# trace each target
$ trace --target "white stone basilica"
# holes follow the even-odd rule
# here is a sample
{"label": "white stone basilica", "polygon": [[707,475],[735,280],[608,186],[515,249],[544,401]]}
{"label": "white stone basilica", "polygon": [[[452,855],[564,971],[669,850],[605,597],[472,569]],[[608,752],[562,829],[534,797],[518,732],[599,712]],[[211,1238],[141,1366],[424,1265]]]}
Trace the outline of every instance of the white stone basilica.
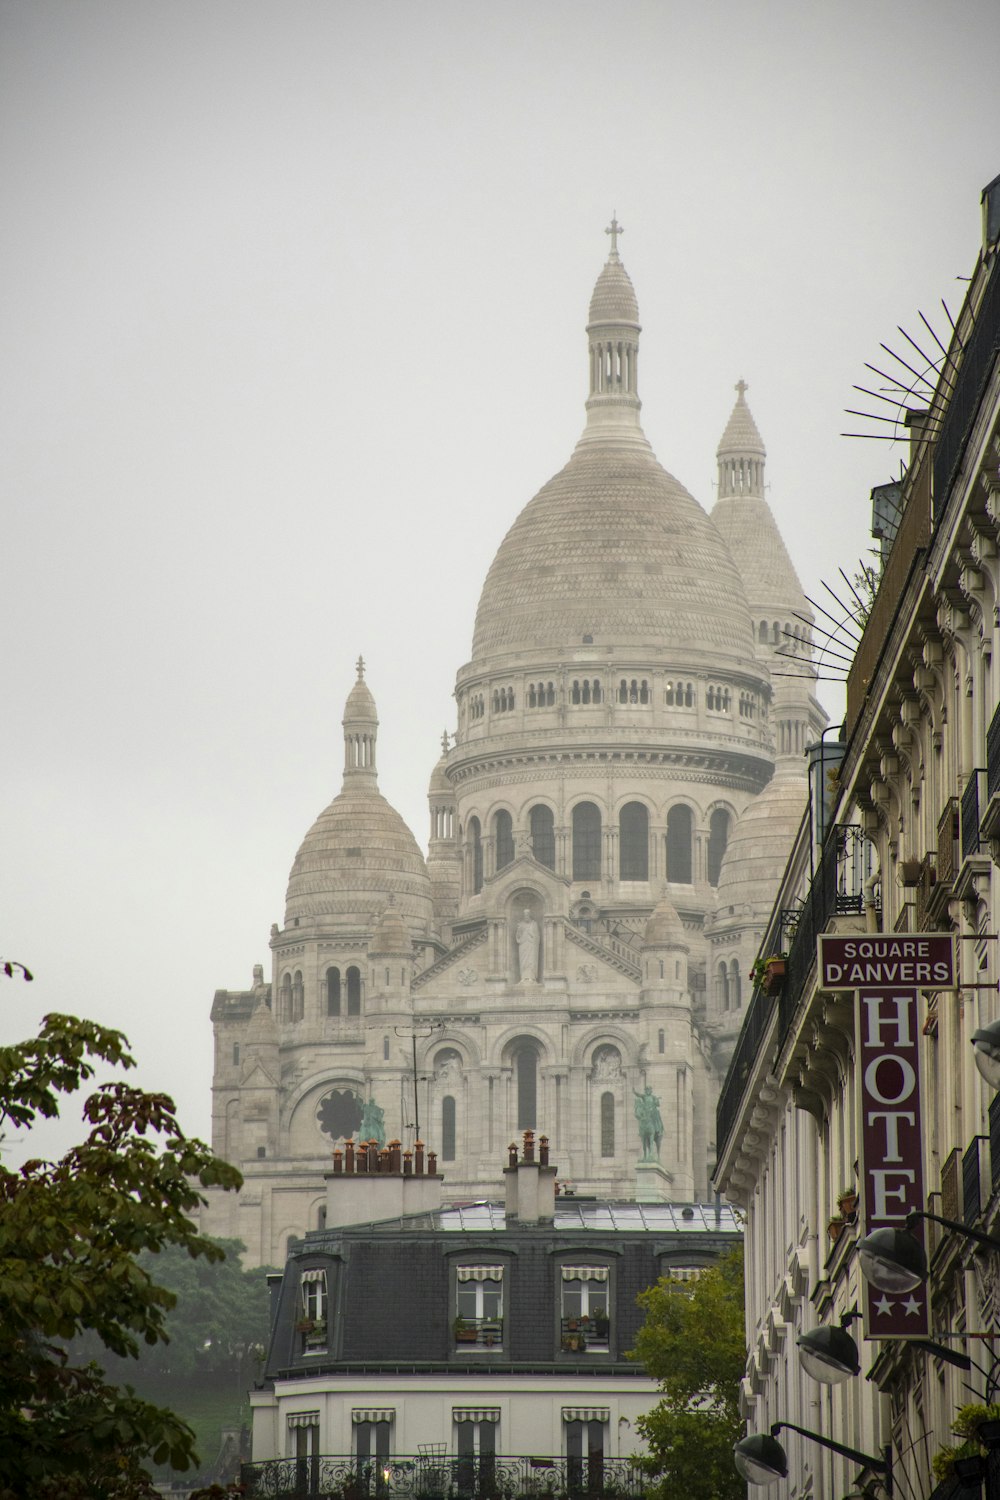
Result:
{"label": "white stone basilica", "polygon": [[751,990],[747,978],[808,793],[804,751],[826,722],[815,696],[806,601],[764,495],[765,450],[739,382],[737,401],[718,448],[718,500],[710,516],[656,460],[640,424],[638,306],[612,224],[611,252],[590,298],[586,427],[568,463],[520,513],[500,546],[481,592],[470,659],[456,676],[457,725],[431,775],[428,856],[376,786],[376,706],[360,665],[344,711],[344,785],[306,834],[290,871],[284,925],[271,928],[272,980],[257,966],[251,990],[216,992],[213,1147],[245,1174],[240,1195],[213,1195],[203,1227],[245,1241],[248,1262],[283,1263],[287,1240],[321,1224],[331,1152],[348,1137],[413,1142],[417,1130],[437,1154],[448,1200],[493,1194],[505,1146],[528,1128],[549,1136],[560,1179],[580,1193],[611,1199],[704,1200],[714,1159],[714,1105]]}

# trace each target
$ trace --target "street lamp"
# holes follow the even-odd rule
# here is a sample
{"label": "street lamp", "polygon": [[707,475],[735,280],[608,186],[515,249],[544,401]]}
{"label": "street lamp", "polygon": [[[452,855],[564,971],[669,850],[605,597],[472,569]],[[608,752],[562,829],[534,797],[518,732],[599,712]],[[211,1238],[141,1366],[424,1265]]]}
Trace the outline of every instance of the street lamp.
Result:
{"label": "street lamp", "polygon": [[751,1434],[737,1442],[734,1447],[734,1461],[739,1472],[750,1484],[767,1485],[787,1477],[788,1469],[786,1456],[783,1448],[776,1438],[777,1432],[784,1428],[793,1431],[854,1462],[866,1469],[884,1476],[886,1492],[892,1494],[891,1448],[886,1446],[883,1457],[876,1458],[791,1422],[779,1421],[771,1424],[769,1434]]}
{"label": "street lamp", "polygon": [[990,1087],[996,1091],[1000,1091],[1000,1020],[993,1022],[974,1033],[971,1040],[974,1050],[974,1059],[978,1070]]}
{"label": "street lamp", "polygon": [[859,1241],[857,1249],[863,1274],[879,1289],[891,1293],[901,1294],[913,1290],[927,1279],[928,1269],[926,1254],[922,1245],[910,1231],[919,1219],[928,1219],[974,1242],[995,1250],[1000,1250],[1000,1239],[928,1211],[916,1210],[907,1215],[904,1229],[888,1228],[877,1229]]}
{"label": "street lamp", "polygon": [[843,1325],[839,1326],[820,1325],[798,1337],[797,1344],[801,1365],[810,1377],[826,1385],[835,1385],[859,1374],[860,1370],[859,1352],[854,1339]]}

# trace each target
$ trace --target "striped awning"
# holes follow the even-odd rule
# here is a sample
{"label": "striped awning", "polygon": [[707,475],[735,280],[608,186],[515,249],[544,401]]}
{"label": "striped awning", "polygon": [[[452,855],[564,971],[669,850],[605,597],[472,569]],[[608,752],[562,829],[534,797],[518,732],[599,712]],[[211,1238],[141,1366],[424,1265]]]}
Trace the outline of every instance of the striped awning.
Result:
{"label": "striped awning", "polygon": [[609,1272],[607,1266],[562,1266],[562,1281],[583,1280],[594,1280],[600,1282],[608,1281]]}
{"label": "striped awning", "polygon": [[353,1409],[352,1414],[352,1423],[357,1424],[364,1423],[393,1422],[395,1414],[395,1409]]}
{"label": "striped awning", "polygon": [[608,1423],[610,1414],[608,1408],[564,1407],[562,1411],[562,1418],[563,1422],[582,1421],[594,1421]]}
{"label": "striped awning", "polygon": [[325,1280],[326,1276],[326,1270],[321,1268],[305,1270],[301,1273],[300,1280],[303,1285],[317,1282]]}
{"label": "striped awning", "polygon": [[452,1409],[453,1422],[487,1422],[498,1423],[500,1419],[500,1408],[481,1408],[461,1407]]}
{"label": "striped awning", "polygon": [[287,1414],[287,1428],[319,1427],[319,1410],[302,1412],[295,1412]]}
{"label": "striped awning", "polygon": [[457,1271],[457,1281],[462,1282],[482,1282],[488,1280],[502,1281],[503,1269],[502,1265],[479,1265],[475,1266],[458,1266]]}

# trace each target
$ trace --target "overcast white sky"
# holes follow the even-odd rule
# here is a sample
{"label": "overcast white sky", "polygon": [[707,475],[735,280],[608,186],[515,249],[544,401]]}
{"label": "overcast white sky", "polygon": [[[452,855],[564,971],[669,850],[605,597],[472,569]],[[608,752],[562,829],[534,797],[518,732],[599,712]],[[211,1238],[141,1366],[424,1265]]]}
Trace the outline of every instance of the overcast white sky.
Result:
{"label": "overcast white sky", "polygon": [[140,1081],[175,1094],[190,1132],[208,1134],[213,990],[246,985],[282,912],[287,873],[302,834],[340,785],[342,705],[361,651],[380,712],[380,786],[426,844],[426,792],[489,560],[519,509],[568,456],[584,420],[586,310],[613,208],[626,228],[621,248],[641,305],[643,425],[661,461],[710,509],[718,443],[741,376],[768,449],[769,497],[809,594],[866,550],[870,487],[895,473],[903,449],[842,439],[854,384],[922,310],[943,329],[942,296],[955,308],[978,249],[980,188],[1000,171],[1000,9],[994,0],[844,0],[411,3],[30,0],[0,4],[0,320],[5,670],[0,835],[0,952],[31,964],[37,983],[0,990],[0,1040],[25,1036],[46,1009],[68,1009],[124,1028],[141,1062]]}

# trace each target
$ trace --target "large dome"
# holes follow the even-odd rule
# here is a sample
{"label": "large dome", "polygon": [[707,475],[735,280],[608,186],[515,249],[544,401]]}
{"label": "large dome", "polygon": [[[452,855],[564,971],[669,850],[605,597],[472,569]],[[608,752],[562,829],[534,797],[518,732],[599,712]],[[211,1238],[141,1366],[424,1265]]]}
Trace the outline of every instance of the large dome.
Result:
{"label": "large dome", "polygon": [[808,785],[803,765],[779,768],[770,782],[741,815],[724,853],[717,892],[717,913],[723,918],[729,905],[739,909],[747,905],[769,910],[808,802]]}
{"label": "large dome", "polygon": [[602,442],[581,444],[565,468],[548,482],[520,514],[497,551],[482,591],[475,624],[472,657],[477,662],[499,654],[551,650],[559,654],[591,637],[595,646],[726,653],[732,663],[753,657],[751,620],[740,577],[722,537],[687,490],[663,469],[646,445],[617,444],[611,436]]}
{"label": "large dome", "polygon": [[395,897],[397,910],[412,932],[423,935],[432,925],[431,887],[424,860],[411,831],[397,811],[373,787],[349,785],[321,813],[304,838],[291,868],[286,897],[286,926],[298,919],[337,918],[353,927],[374,928],[385,910],[391,895]]}

